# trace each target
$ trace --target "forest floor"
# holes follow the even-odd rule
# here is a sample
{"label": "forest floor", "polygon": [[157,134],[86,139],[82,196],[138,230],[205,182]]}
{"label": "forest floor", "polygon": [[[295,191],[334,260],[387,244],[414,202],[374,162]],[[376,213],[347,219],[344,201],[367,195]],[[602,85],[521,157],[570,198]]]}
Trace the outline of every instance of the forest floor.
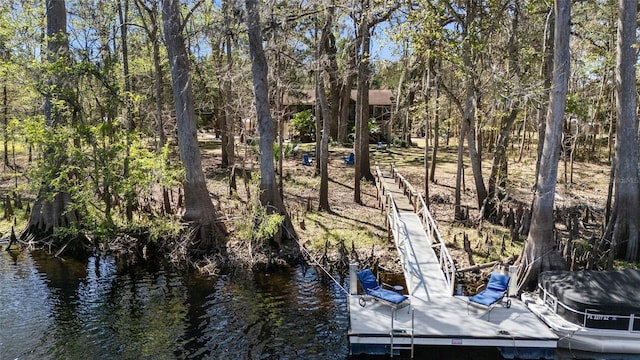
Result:
{"label": "forest floor", "polygon": [[[329,201],[331,212],[317,212],[320,178],[316,173],[315,166],[303,166],[302,153],[311,149],[313,144],[302,145],[296,156],[286,159],[283,164],[285,202],[292,218],[299,244],[311,253],[311,257],[331,269],[344,268],[346,262],[357,261],[367,266],[378,266],[388,273],[401,273],[396,250],[388,235],[384,215],[378,205],[375,184],[362,181],[362,204],[354,203],[354,167],[344,163],[343,158],[351,152],[350,148],[333,145],[329,147]],[[474,265],[499,260],[513,261],[521,253],[525,238],[511,239],[509,227],[503,223],[493,224],[478,221],[479,214],[473,177],[466,157],[465,177],[461,202],[463,207],[469,207],[469,218],[463,222],[454,220],[454,197],[456,170],[456,147],[452,141],[450,146],[440,146],[436,161],[435,182],[429,185],[430,210],[450,251],[458,269],[473,265],[463,247],[463,233],[470,239]],[[559,165],[556,192],[556,226],[559,244],[566,243],[570,236],[575,246],[587,251],[591,243],[600,237],[609,179],[609,166],[603,161],[574,162],[572,183],[567,162],[565,182],[565,165],[562,159]],[[499,206],[505,214],[520,207],[529,208],[532,200],[535,168],[535,151],[525,149],[522,161],[518,161],[517,148],[510,155],[508,180],[504,192],[506,196]],[[424,140],[418,139],[412,148],[396,148],[380,151],[373,144],[370,149],[372,172],[377,164],[383,169],[390,169],[392,162],[404,177],[420,192],[424,192]],[[211,193],[228,194],[227,172],[220,168],[219,148],[213,139],[205,140],[203,165],[207,171]],[[235,225],[246,213],[237,200],[247,203],[240,177],[238,183],[238,198],[232,199],[221,195],[218,205],[227,219],[228,226],[232,231]],[[467,273],[467,283],[482,282],[483,271]],[[245,167],[259,172],[255,156],[245,156]],[[483,162],[484,182],[488,181],[492,159],[485,158]],[[251,150],[240,146],[238,154],[249,154]],[[570,234],[571,223],[578,223],[574,235]],[[586,261],[583,257],[576,260],[576,268]],[[485,275],[492,269],[483,270]]]}
{"label": "forest floor", "polygon": [[[350,262],[358,262],[361,266],[376,267],[387,273],[402,273],[397,252],[389,237],[383,212],[379,205],[374,183],[362,180],[362,205],[354,202],[354,166],[345,164],[343,158],[351,152],[351,148],[332,144],[329,148],[329,196],[330,212],[317,211],[320,179],[315,167],[302,165],[302,153],[311,153],[314,144],[301,144],[296,154],[283,161],[284,200],[291,217],[297,243],[306,253],[308,263],[319,263],[329,271],[343,271]],[[435,182],[429,184],[430,210],[458,269],[480,264],[496,261],[512,261],[520,255],[526,239],[523,235],[511,240],[512,234],[506,223],[507,215],[501,216],[497,224],[478,221],[479,213],[473,176],[465,153],[465,167],[461,205],[468,209],[469,215],[465,221],[454,220],[454,200],[457,148],[455,139],[451,139],[449,144],[440,145],[436,160]],[[558,183],[556,187],[556,229],[558,243],[562,250],[571,237],[572,247],[580,250],[572,257],[571,251],[564,255],[569,265],[577,269],[585,265],[589,250],[602,235],[602,226],[609,182],[610,169],[604,147],[591,152],[584,150],[581,154],[603,154],[598,158],[591,158],[589,162],[575,161],[573,165],[573,181],[570,176],[570,166],[561,159],[558,170]],[[230,233],[229,248],[235,254],[249,254],[250,261],[264,261],[264,254],[255,244],[239,237],[240,228],[252,219],[252,206],[255,202],[259,166],[256,146],[241,144],[236,149],[237,192],[229,196],[229,170],[221,167],[220,141],[211,134],[200,133],[202,161],[209,189]],[[536,157],[534,147],[525,147],[520,161],[518,148],[510,148],[509,157],[508,180],[502,192],[506,195],[499,207],[505,215],[520,208],[529,209],[532,200]],[[407,148],[392,147],[382,151],[370,146],[371,168],[375,172],[375,163],[387,171],[393,163],[416,190],[424,193],[424,139],[414,139],[415,146]],[[7,238],[13,225],[19,232],[27,218],[0,220],[0,232]],[[1,181],[5,193],[16,187],[18,176],[8,170]],[[493,268],[487,268],[481,271],[468,272],[465,279],[468,283],[479,282]],[[491,162],[490,154],[483,154],[483,173],[485,184],[489,177]],[[471,256],[464,250],[463,235],[467,236],[471,244]]]}

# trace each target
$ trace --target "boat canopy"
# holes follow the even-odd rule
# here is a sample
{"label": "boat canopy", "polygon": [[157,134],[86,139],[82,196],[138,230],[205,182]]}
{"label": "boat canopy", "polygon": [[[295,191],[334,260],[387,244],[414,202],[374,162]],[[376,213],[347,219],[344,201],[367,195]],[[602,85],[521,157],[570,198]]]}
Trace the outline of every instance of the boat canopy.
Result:
{"label": "boat canopy", "polygon": [[[541,273],[538,280],[540,288],[557,299],[563,305],[565,312],[559,309],[558,313],[568,320],[585,326],[603,328],[612,328],[625,327],[632,313],[640,320],[640,271],[631,269],[615,271],[550,271]],[[614,324],[624,320],[620,317],[627,318],[620,324]],[[636,326],[632,326],[633,330],[637,331]],[[638,326],[640,321],[636,321]]]}

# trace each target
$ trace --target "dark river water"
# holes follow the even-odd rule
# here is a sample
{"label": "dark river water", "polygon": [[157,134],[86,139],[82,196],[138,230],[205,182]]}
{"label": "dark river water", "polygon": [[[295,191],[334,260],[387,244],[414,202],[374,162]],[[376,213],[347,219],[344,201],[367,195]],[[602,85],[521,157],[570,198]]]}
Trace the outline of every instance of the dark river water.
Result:
{"label": "dark river water", "polygon": [[[348,288],[348,279],[339,276],[336,282],[308,267],[279,267],[253,273],[241,272],[213,277],[205,277],[182,271],[161,262],[137,263],[108,256],[92,256],[84,261],[56,258],[37,252],[4,251],[0,246],[0,360],[25,359],[239,359],[278,360],[301,359],[348,359],[348,319],[346,295],[342,287]],[[416,359],[463,359],[486,360],[503,359],[495,349],[438,348],[416,350]],[[350,360],[374,359],[370,356],[358,356]],[[387,355],[375,359],[389,359]]]}
{"label": "dark river water", "polygon": [[0,359],[344,359],[348,357],[347,332],[348,324],[346,296],[339,285],[318,275],[313,268],[276,268],[263,273],[247,273],[207,278],[179,271],[161,263],[147,264],[132,264],[107,256],[93,256],[84,261],[53,259],[44,254],[0,251]]}

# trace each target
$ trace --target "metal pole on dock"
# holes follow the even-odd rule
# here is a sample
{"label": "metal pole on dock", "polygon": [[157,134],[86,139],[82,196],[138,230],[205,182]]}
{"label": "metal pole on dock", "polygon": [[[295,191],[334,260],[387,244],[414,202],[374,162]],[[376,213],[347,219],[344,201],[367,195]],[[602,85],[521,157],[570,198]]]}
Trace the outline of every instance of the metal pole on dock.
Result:
{"label": "metal pole on dock", "polygon": [[508,294],[506,294],[510,297],[518,295],[517,294],[517,285],[518,281],[517,277],[518,271],[518,266],[514,265],[510,265],[508,270],[510,278],[510,280],[508,290]]}
{"label": "metal pole on dock", "polygon": [[349,264],[349,294],[352,295],[357,295],[357,271],[358,265],[359,264],[355,263],[353,264]]}

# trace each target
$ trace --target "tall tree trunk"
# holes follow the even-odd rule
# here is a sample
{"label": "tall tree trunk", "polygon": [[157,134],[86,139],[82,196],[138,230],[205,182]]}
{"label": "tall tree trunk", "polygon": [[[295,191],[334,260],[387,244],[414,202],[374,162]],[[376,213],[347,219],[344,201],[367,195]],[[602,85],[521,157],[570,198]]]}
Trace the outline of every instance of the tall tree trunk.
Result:
{"label": "tall tree trunk", "polygon": [[217,221],[218,216],[208,191],[202,166],[197,134],[189,59],[182,32],[183,28],[179,0],[163,0],[163,7],[162,11],[166,45],[170,63],[175,107],[177,118],[177,132],[181,159],[185,168],[185,177],[183,185],[185,196],[185,212],[182,219],[199,227],[198,238],[200,242],[199,248],[203,250],[223,250],[226,228],[223,223]]}
{"label": "tall tree trunk", "polygon": [[[476,189],[478,210],[480,209],[487,196],[487,192],[483,178],[480,154],[476,142],[475,120],[476,104],[476,99],[475,84],[467,84],[467,90],[463,120],[466,124],[466,131],[469,155]],[[470,82],[474,82],[472,79],[466,79]]]}
{"label": "tall tree trunk", "polygon": [[477,206],[480,210],[487,195],[487,193],[483,178],[480,153],[476,141],[476,128],[477,94],[476,75],[473,70],[474,68],[474,54],[472,41],[469,32],[472,31],[471,27],[479,10],[476,3],[472,3],[466,9],[467,13],[464,17],[462,29],[462,35],[464,40],[462,43],[462,60],[464,72],[464,97],[465,95],[464,108],[462,114],[462,122],[465,123],[468,148],[470,161],[476,189],[477,199]]}
{"label": "tall tree trunk", "polygon": [[[554,60],[554,43],[556,27],[555,25],[556,17],[552,8],[548,15],[545,27],[544,48],[545,54],[543,63],[541,67],[541,74],[544,80],[544,89],[550,89],[553,80]],[[543,102],[537,112],[538,124],[538,137],[535,180],[534,188],[535,187],[539,178],[540,166],[544,144],[546,127],[545,125],[546,121],[542,110],[545,104]]]}
{"label": "tall tree trunk", "polygon": [[267,78],[268,68],[262,44],[262,34],[260,23],[258,4],[258,0],[245,0],[247,15],[247,25],[255,101],[258,123],[260,158],[260,200],[263,206],[268,207],[270,212],[274,209],[285,216],[285,226],[293,236],[293,228],[277,186],[275,175],[273,145],[275,140],[274,125],[269,105],[269,87]]}
{"label": "tall tree trunk", "polygon": [[4,138],[3,141],[3,153],[4,165],[6,168],[9,164],[8,147],[9,136],[8,135],[8,100],[7,81],[6,78],[3,87],[3,122],[2,122]]}
{"label": "tall tree trunk", "polygon": [[329,111],[329,134],[332,139],[337,140],[339,139],[339,129],[340,107],[341,96],[340,91],[341,84],[338,74],[337,52],[336,39],[331,30],[330,29],[324,46],[324,51],[328,57],[327,72],[329,79],[330,94],[328,99]]}
{"label": "tall tree trunk", "polygon": [[[372,182],[374,178],[370,166],[369,141],[369,117],[370,111],[369,106],[370,70],[371,62],[370,54],[371,34],[371,27],[365,20],[361,34],[362,38],[362,48],[361,59],[358,69],[358,107],[360,111],[360,127],[356,129],[360,140],[358,143],[359,147],[356,151],[356,162],[359,157],[361,162],[355,164],[356,167],[360,166],[360,177]],[[369,8],[369,0],[366,0],[366,7]],[[361,186],[358,183],[358,188]]]}
{"label": "tall tree trunk", "polygon": [[612,268],[614,256],[618,252],[618,248],[626,248],[625,257],[626,261],[634,261],[638,259],[638,252],[640,208],[640,192],[638,172],[638,135],[636,77],[635,65],[637,56],[636,43],[636,28],[637,0],[619,0],[619,13],[617,35],[616,80],[617,99],[616,104],[618,119],[616,134],[615,165],[615,196],[612,220],[608,224],[605,233],[605,237],[610,238],[610,255],[607,268]]}
{"label": "tall tree trunk", "polygon": [[[155,112],[155,126],[157,139],[156,148],[156,152],[158,156],[162,156],[167,140],[164,129],[163,114],[163,107],[164,103],[163,94],[163,80],[160,53],[160,45],[158,11],[158,0],[151,1],[149,6],[142,0],[136,0],[135,4],[139,12],[153,50],[154,76]],[[168,189],[163,186],[162,189],[163,209],[166,214],[173,213]],[[143,9],[149,18],[148,23],[143,14]],[[166,162],[168,166],[170,161],[167,157]]]}
{"label": "tall tree trunk", "polygon": [[[75,226],[80,220],[80,213],[76,210],[71,210],[67,208],[71,201],[71,197],[67,189],[55,188],[46,178],[41,184],[25,229],[21,235],[21,239],[32,238],[38,240],[51,236],[55,227],[66,227]],[[50,64],[67,61],[69,57],[68,38],[66,31],[66,9],[64,0],[46,0],[47,38],[47,50],[46,59]],[[57,128],[64,125],[64,119],[61,113],[54,104],[58,101],[65,101],[63,94],[67,86],[63,75],[55,72],[47,82],[50,88],[46,94],[44,107],[45,123],[48,128],[55,132]],[[66,156],[63,150],[67,144],[57,144],[57,146],[50,146],[43,152],[43,163],[49,167],[51,175],[55,178],[62,176],[61,172],[66,165]]]}
{"label": "tall tree trunk", "polygon": [[353,71],[349,71],[349,67],[340,88],[339,110],[338,131],[338,141],[343,144],[347,142],[348,132],[349,131],[348,127],[350,118],[351,90],[353,84],[354,78]]}
{"label": "tall tree trunk", "polygon": [[461,196],[463,176],[464,166],[464,159],[463,155],[464,151],[464,139],[468,131],[468,123],[462,119],[460,126],[460,132],[458,138],[457,166],[454,195],[454,218],[457,220],[466,220],[466,216],[461,206]]}
{"label": "tall tree trunk", "polygon": [[[154,70],[154,85],[156,101],[156,133],[158,137],[158,141],[156,151],[158,155],[162,154],[167,141],[166,135],[164,129],[163,114],[163,82],[162,69],[160,59],[160,40],[158,34],[159,26],[157,16],[157,2],[154,1],[153,16],[152,35],[150,38],[153,48]],[[164,186],[162,187],[163,209],[166,214],[173,214],[168,188]],[[166,162],[169,165],[170,160],[167,157]]]}
{"label": "tall tree trunk", "polygon": [[439,129],[440,125],[439,118],[439,85],[438,74],[434,72],[433,63],[430,66],[432,67],[430,71],[435,74],[434,85],[434,92],[433,96],[434,100],[433,111],[433,124],[433,143],[431,161],[430,181],[435,183],[435,176],[436,160],[439,144]]}
{"label": "tall tree trunk", "polygon": [[330,121],[330,115],[329,107],[324,87],[324,83],[322,75],[318,76],[317,92],[319,96],[320,107],[322,110],[322,130],[320,151],[318,152],[319,158],[321,181],[320,180],[319,203],[319,210],[330,212],[330,207],[328,199],[328,144]]}
{"label": "tall tree trunk", "polygon": [[331,47],[330,43],[332,35],[331,29],[333,24],[334,6],[330,6],[325,9],[326,19],[322,29],[320,39],[317,45],[318,65],[316,72],[317,76],[316,91],[320,108],[322,113],[322,128],[320,145],[318,149],[319,167],[321,178],[319,196],[319,210],[330,211],[330,207],[328,199],[328,142],[332,123],[330,106],[327,99],[323,74],[323,66],[331,78],[329,69],[332,65],[330,60],[328,63],[324,61],[324,56]]}
{"label": "tall tree trunk", "polygon": [[521,270],[526,274],[521,284],[530,289],[534,289],[539,274],[543,271],[564,268],[564,264],[555,243],[554,228],[554,202],[558,165],[561,147],[562,127],[566,103],[570,65],[569,43],[570,39],[570,18],[571,0],[555,0],[554,58],[553,65],[553,85],[551,89],[547,114],[544,144],[532,209],[532,217],[530,229],[521,261],[524,266]]}
{"label": "tall tree trunk", "polygon": [[[495,148],[493,161],[489,180],[486,207],[483,213],[485,218],[489,219],[493,219],[495,204],[498,200],[496,190],[497,186],[504,187],[507,178],[508,160],[507,152],[511,136],[512,129],[520,109],[520,100],[509,101],[510,112],[501,116],[500,123],[500,130]],[[514,77],[519,74],[519,49],[516,38],[518,33],[519,13],[519,7],[517,3],[514,3],[510,34],[508,42],[508,50],[509,62],[507,68],[507,76]]]}
{"label": "tall tree trunk", "polygon": [[524,110],[523,119],[521,127],[519,133],[521,136],[518,154],[518,158],[515,162],[521,162],[524,150],[526,137],[527,133],[527,121],[528,115],[526,106],[525,104]]}
{"label": "tall tree trunk", "polygon": [[233,104],[232,81],[233,59],[232,52],[230,16],[231,0],[223,0],[223,8],[225,27],[226,64],[226,69],[224,77],[224,94],[225,98],[224,107],[224,115],[225,117],[222,140],[223,152],[222,167],[232,167],[235,161],[234,126],[233,112],[232,109]]}
{"label": "tall tree trunk", "polygon": [[423,116],[424,126],[424,139],[425,143],[424,152],[424,169],[425,173],[424,178],[424,199],[427,206],[429,206],[430,199],[429,196],[429,158],[428,160],[429,152],[429,121],[430,115],[429,106],[431,91],[432,59],[429,55],[427,67],[423,72],[423,96],[425,107]]}
{"label": "tall tree trunk", "polygon": [[[128,37],[129,15],[129,0],[118,0],[117,8],[120,26],[122,61],[124,83],[125,97],[124,115],[126,131],[125,135],[126,139],[125,154],[123,168],[123,177],[128,179],[130,172],[130,166],[131,138],[133,130],[133,123],[132,116],[130,111],[131,105],[130,97],[132,89],[129,67],[128,54]],[[133,219],[133,211],[137,196],[133,188],[129,188],[125,195],[125,211],[127,220],[130,221]]]}
{"label": "tall tree trunk", "polygon": [[387,139],[388,143],[393,143],[393,131],[394,125],[396,121],[400,114],[400,110],[402,102],[401,99],[403,99],[402,92],[408,67],[406,63],[406,55],[405,53],[404,65],[400,74],[400,77],[398,81],[397,91],[395,97],[396,98],[395,109],[391,114],[391,115],[387,129]]}
{"label": "tall tree trunk", "polygon": [[407,106],[405,114],[405,119],[403,127],[403,139],[406,143],[408,147],[411,147],[412,121],[411,112],[411,108],[414,104],[416,92],[414,83],[412,84],[408,90],[407,99]]}
{"label": "tall tree trunk", "polygon": [[[507,174],[501,170],[506,169],[507,155],[507,149],[511,134],[511,130],[520,109],[512,108],[510,112],[501,117],[501,121],[499,138],[496,145],[488,186],[488,196],[489,202],[494,202],[496,197],[496,189],[498,185],[502,186],[506,180]],[[484,215],[488,218],[490,215],[490,211],[486,211]],[[487,210],[493,210],[494,206],[490,206]]]}

